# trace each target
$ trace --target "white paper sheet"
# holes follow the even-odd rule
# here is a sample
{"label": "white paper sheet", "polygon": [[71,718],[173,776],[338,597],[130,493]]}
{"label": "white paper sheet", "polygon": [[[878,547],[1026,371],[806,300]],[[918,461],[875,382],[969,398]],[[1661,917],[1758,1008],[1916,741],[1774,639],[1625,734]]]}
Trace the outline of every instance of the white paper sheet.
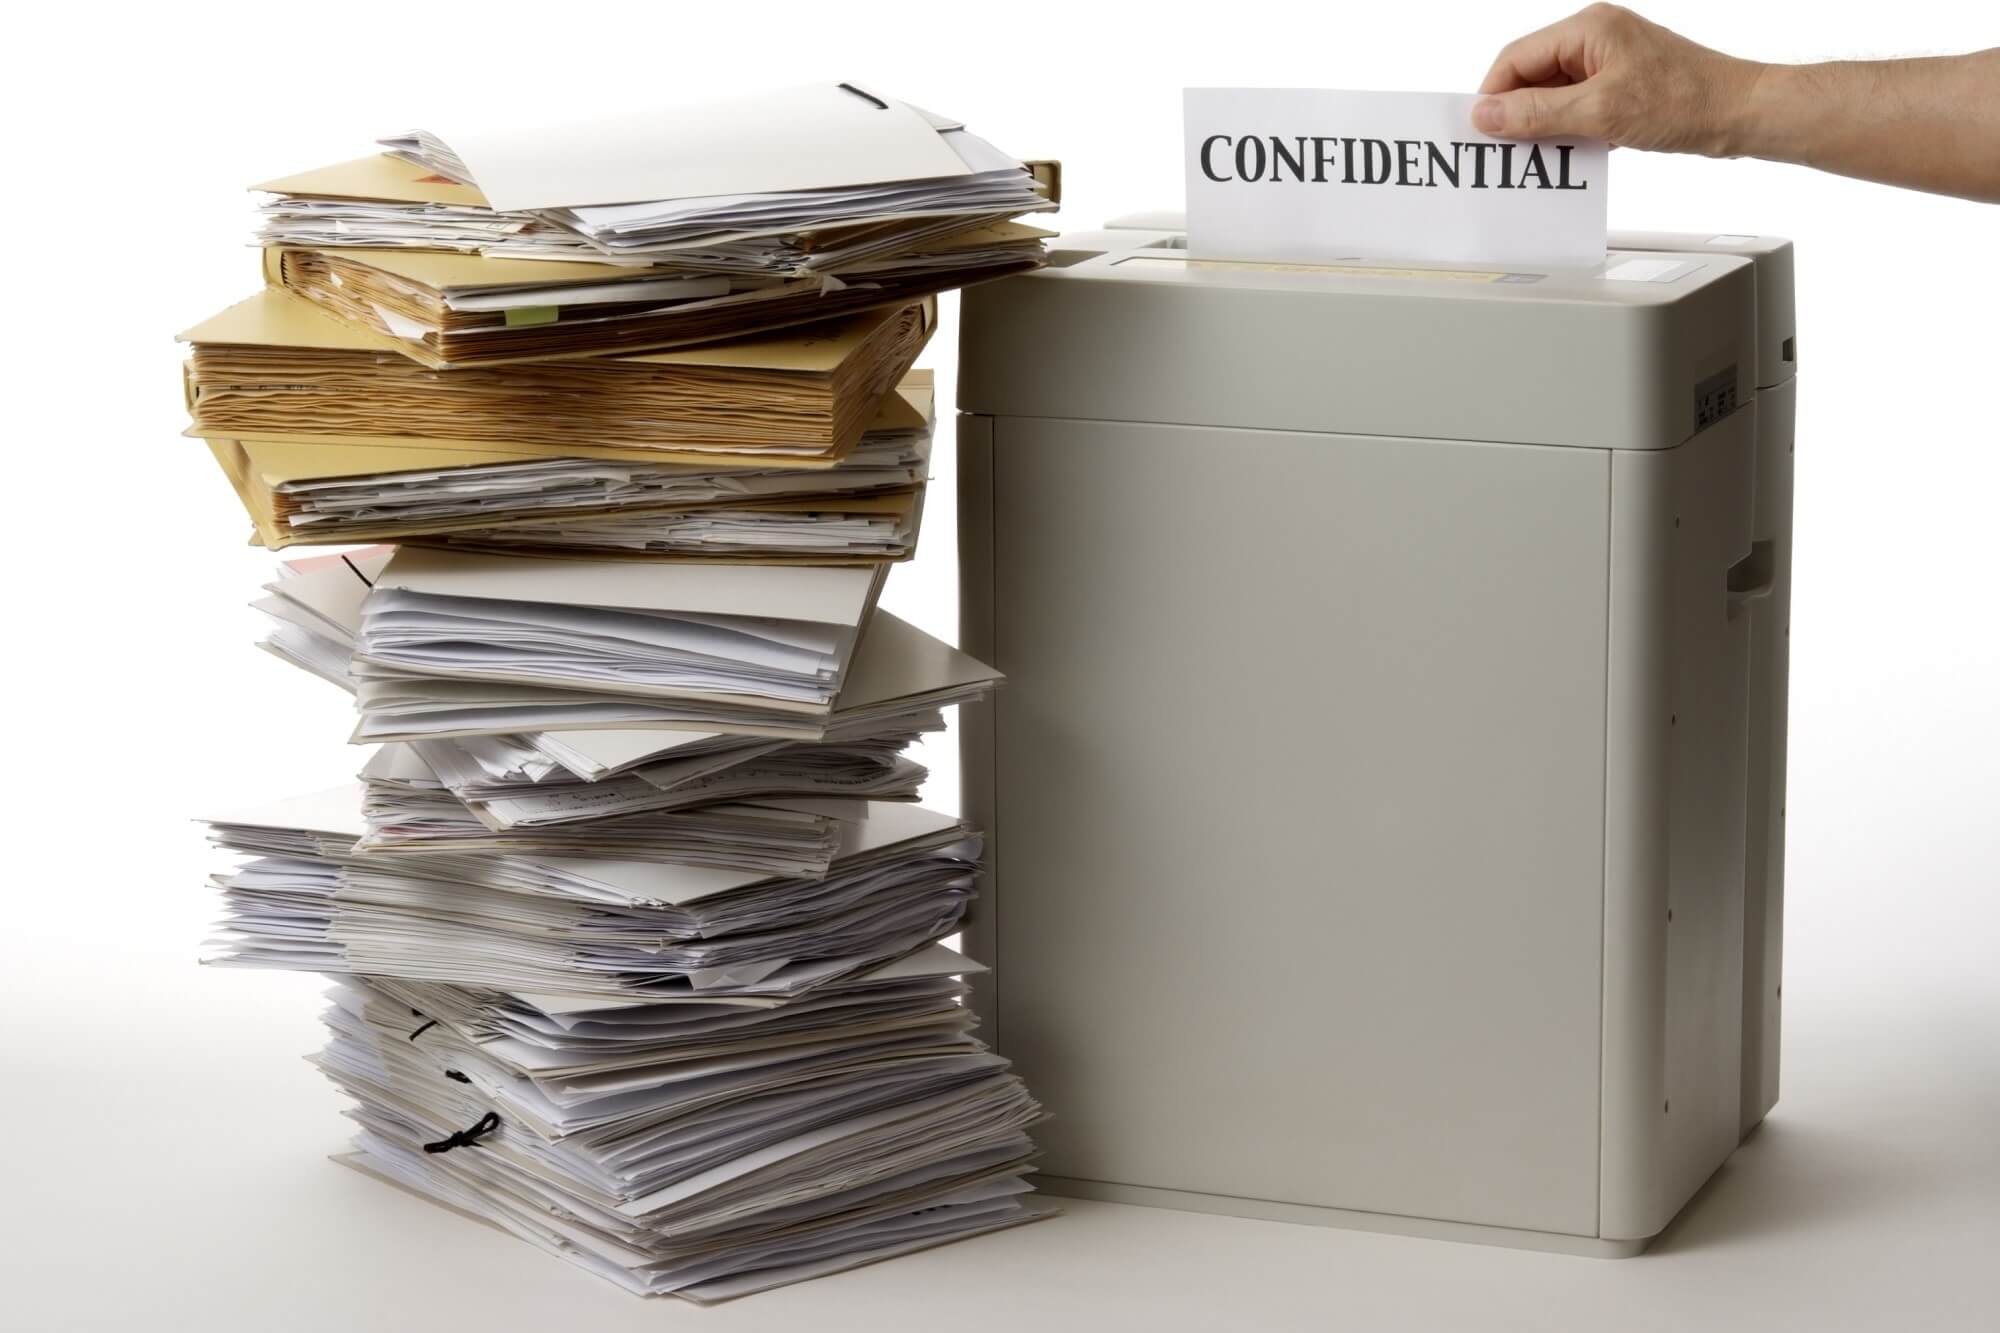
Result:
{"label": "white paper sheet", "polygon": [[1472,95],[1285,89],[1188,88],[1185,93],[1187,227],[1189,254],[1210,259],[1281,261],[1397,260],[1515,266],[1595,266],[1606,251],[1607,146],[1575,139],[1506,143],[1480,135],[1471,125]]}
{"label": "white paper sheet", "polygon": [[967,167],[924,113],[855,85],[825,82],[533,130],[450,129],[428,136],[448,146],[495,210],[516,211],[761,192],[828,189],[967,174]]}
{"label": "white paper sheet", "polygon": [[685,565],[473,555],[403,547],[377,578],[378,588],[433,596],[498,600],[647,613],[757,617],[850,628],[862,623],[881,574],[875,567],[762,566],[711,564]]}

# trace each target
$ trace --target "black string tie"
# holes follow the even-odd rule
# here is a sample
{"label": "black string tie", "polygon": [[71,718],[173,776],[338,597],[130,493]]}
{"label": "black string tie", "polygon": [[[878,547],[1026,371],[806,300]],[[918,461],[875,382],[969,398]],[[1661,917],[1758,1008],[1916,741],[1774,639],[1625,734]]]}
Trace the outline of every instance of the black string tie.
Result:
{"label": "black string tie", "polygon": [[448,1152],[455,1148],[479,1146],[478,1139],[499,1129],[501,1122],[497,1112],[489,1111],[470,1127],[454,1132],[445,1139],[422,1145],[426,1154],[436,1154]]}
{"label": "black string tie", "polygon": [[426,1022],[410,1034],[408,1039],[413,1042],[426,1031],[437,1025],[438,1020],[432,1019]]}
{"label": "black string tie", "polygon": [[453,1069],[445,1069],[444,1074],[447,1078],[460,1083],[469,1085],[472,1081],[469,1077],[460,1071]]}

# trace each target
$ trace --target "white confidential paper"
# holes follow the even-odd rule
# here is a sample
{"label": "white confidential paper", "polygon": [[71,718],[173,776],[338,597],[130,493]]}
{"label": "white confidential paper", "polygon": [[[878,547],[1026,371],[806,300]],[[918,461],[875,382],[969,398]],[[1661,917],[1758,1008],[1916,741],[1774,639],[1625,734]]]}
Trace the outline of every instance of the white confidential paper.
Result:
{"label": "white confidential paper", "polygon": [[1471,127],[1472,95],[1284,89],[1189,88],[1184,92],[1188,252],[1201,258],[1275,261],[1408,260],[1487,265],[1595,266],[1606,252],[1607,147],[1601,142],[1575,139],[1508,142],[1486,138]]}

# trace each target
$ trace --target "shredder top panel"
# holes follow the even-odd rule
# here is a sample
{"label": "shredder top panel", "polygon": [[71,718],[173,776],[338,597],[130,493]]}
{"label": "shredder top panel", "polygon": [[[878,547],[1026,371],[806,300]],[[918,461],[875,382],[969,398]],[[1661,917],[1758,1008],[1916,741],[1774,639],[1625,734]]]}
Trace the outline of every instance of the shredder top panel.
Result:
{"label": "shredder top panel", "polygon": [[1758,373],[1751,261],[1721,253],[1614,254],[1596,269],[1529,271],[1423,265],[1238,263],[1190,258],[1178,233],[1111,229],[1059,239],[1049,269],[967,290],[961,330],[959,407],[972,413],[1631,449],[1671,448],[1752,390]]}

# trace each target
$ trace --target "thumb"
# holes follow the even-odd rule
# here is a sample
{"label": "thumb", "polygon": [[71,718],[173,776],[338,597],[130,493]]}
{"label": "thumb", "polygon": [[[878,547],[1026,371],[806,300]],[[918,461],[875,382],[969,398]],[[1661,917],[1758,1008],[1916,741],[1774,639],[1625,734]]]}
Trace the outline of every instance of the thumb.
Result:
{"label": "thumb", "polygon": [[1584,83],[1559,87],[1520,89],[1483,98],[1473,105],[1472,122],[1480,132],[1497,137],[1519,139],[1590,133],[1581,109],[1586,92]]}

